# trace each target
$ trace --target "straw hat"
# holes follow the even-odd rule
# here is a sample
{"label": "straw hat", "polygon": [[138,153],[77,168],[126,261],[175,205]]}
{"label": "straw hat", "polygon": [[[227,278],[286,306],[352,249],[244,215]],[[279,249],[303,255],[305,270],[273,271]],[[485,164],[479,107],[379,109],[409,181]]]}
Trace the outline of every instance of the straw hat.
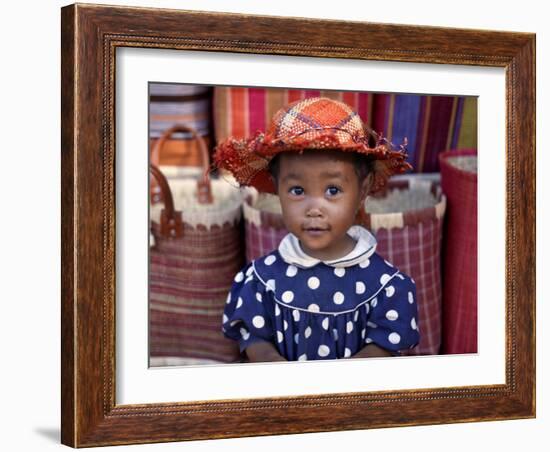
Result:
{"label": "straw hat", "polygon": [[[276,190],[268,170],[268,163],[280,152],[302,152],[307,149],[328,150],[339,150],[345,152],[354,152],[374,158],[374,176],[371,192],[377,191],[385,186],[388,178],[392,175],[412,169],[411,165],[406,162],[407,155],[403,144],[397,150],[386,140],[377,136],[364,125],[357,113],[344,103],[328,98],[317,97],[305,99],[292,103],[276,112],[267,131],[257,133],[250,138],[238,139],[230,137],[218,145],[215,150],[214,162],[217,167],[226,169],[231,172],[240,185],[252,186],[262,192],[275,193]],[[370,137],[374,137],[374,147],[369,146]]]}

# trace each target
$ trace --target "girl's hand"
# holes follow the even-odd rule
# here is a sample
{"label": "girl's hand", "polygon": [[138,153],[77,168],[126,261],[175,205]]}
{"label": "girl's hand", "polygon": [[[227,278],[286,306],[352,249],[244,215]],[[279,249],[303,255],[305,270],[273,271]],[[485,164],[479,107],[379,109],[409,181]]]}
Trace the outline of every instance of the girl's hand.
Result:
{"label": "girl's hand", "polygon": [[388,357],[393,355],[390,352],[374,344],[368,344],[366,346],[353,356],[353,358],[359,358],[380,357]]}
{"label": "girl's hand", "polygon": [[286,361],[278,352],[273,344],[266,342],[262,341],[255,342],[247,347],[245,351],[248,357],[250,362],[265,362],[282,361]]}

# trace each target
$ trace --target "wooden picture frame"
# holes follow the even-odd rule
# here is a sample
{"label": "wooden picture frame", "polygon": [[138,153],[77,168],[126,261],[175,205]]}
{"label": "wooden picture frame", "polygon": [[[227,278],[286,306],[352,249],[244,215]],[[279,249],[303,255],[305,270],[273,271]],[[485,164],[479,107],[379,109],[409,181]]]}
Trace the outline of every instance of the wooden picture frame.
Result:
{"label": "wooden picture frame", "polygon": [[[76,4],[62,8],[62,437],[62,443],[76,447],[204,439],[492,420],[535,417],[535,38],[534,34],[290,18]],[[302,396],[135,405],[115,404],[115,213],[115,52],[118,47],[135,47],[372,60],[467,65],[506,68],[506,318],[505,384]]]}

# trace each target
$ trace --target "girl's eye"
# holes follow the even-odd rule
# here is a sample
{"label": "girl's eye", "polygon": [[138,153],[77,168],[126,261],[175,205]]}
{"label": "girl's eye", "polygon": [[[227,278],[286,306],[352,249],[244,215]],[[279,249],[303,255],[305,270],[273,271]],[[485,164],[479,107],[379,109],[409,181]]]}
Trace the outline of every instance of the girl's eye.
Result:
{"label": "girl's eye", "polygon": [[303,194],[304,192],[303,188],[298,186],[294,186],[296,187],[292,187],[289,189],[289,193],[293,194],[291,195],[299,196]]}
{"label": "girl's eye", "polygon": [[327,187],[326,194],[330,196],[334,196],[338,194],[341,190],[337,187],[333,186]]}

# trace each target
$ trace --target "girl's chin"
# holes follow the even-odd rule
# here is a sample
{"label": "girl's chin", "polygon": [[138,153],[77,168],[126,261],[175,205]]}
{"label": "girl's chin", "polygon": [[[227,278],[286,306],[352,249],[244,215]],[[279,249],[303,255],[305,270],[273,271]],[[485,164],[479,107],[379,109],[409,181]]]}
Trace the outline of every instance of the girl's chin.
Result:
{"label": "girl's chin", "polygon": [[319,243],[315,243],[311,241],[301,241],[301,246],[304,252],[310,256],[314,258],[319,259],[324,261],[328,261],[337,259],[345,255],[345,252],[340,252],[328,248]]}

